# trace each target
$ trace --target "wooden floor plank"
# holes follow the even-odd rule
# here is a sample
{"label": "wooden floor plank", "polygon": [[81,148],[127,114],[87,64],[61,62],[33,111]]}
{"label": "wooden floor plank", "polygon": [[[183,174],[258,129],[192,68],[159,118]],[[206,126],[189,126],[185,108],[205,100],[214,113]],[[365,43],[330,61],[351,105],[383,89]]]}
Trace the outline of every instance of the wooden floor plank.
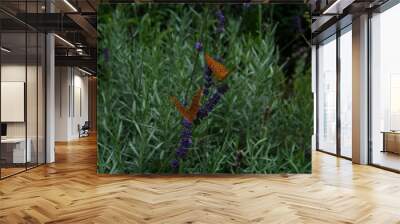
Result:
{"label": "wooden floor plank", "polygon": [[309,175],[231,176],[199,176],[181,177],[163,176],[153,177],[121,175],[114,176],[96,174],[96,138],[90,137],[75,142],[56,144],[56,163],[43,166],[0,181],[0,223],[153,223],[363,223],[400,223],[400,175],[368,166],[355,165],[348,161],[318,152],[313,152],[313,174]]}

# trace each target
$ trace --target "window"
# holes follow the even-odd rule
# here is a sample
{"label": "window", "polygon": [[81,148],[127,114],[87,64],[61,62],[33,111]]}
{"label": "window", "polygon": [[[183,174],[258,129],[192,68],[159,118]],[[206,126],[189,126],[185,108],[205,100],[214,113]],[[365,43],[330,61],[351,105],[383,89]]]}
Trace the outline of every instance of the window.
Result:
{"label": "window", "polygon": [[318,99],[318,149],[324,151],[332,153],[336,153],[336,125],[336,79],[337,75],[336,68],[336,36],[333,36],[319,46],[318,51]]}
{"label": "window", "polygon": [[398,55],[400,51],[400,30],[397,25],[400,20],[400,6],[399,4],[379,14],[375,14],[371,19],[371,96],[370,100],[371,108],[370,114],[371,124],[371,133],[372,147],[371,156],[373,164],[393,169],[400,170],[400,76],[400,65]]}
{"label": "window", "polygon": [[[7,23],[0,23],[0,82],[1,98],[0,96],[1,125],[2,137],[0,147],[0,178],[4,178],[37,166],[41,164],[45,163],[45,61],[46,55],[45,48],[46,40],[44,34],[11,17],[7,14],[0,12],[0,17],[11,22]],[[25,12],[30,13],[38,13],[44,3],[43,1],[37,1],[33,2],[19,2],[18,6],[22,10],[21,14]],[[2,1],[0,6],[4,6]]]}

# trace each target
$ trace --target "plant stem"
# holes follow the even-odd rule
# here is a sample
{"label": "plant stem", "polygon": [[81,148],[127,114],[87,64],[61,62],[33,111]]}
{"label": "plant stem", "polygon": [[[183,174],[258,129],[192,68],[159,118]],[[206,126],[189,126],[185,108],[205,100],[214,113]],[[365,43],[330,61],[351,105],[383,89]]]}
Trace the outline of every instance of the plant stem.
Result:
{"label": "plant stem", "polygon": [[[184,102],[185,104],[189,103],[186,101],[189,99],[187,99],[190,88],[192,86],[194,77],[195,70],[198,62],[198,57],[200,53],[200,51],[196,51],[196,53],[194,59],[195,60],[191,74],[190,81],[185,92]],[[203,36],[204,26],[204,22],[202,22],[200,33],[200,41],[199,39],[200,43],[203,38],[204,40]],[[209,7],[206,7],[206,14],[205,23],[207,26],[208,8]],[[204,50],[206,49],[206,45],[204,42],[203,49]]]}
{"label": "plant stem", "polygon": [[199,51],[197,51],[195,55],[195,60],[191,74],[190,81],[185,92],[184,103],[186,107],[186,104],[188,104],[187,100],[188,94],[188,93],[193,82],[194,75],[196,66],[197,66],[197,61],[199,60],[197,60],[199,55]]}
{"label": "plant stem", "polygon": [[305,36],[304,34],[301,34],[301,36],[304,40],[306,44],[310,47],[311,47],[311,43],[309,41]]}

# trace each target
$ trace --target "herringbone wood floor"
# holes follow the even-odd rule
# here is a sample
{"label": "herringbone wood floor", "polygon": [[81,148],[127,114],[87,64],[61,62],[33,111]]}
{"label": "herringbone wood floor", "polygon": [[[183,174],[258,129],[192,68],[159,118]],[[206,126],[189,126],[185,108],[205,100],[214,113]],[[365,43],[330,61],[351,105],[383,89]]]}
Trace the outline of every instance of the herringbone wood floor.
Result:
{"label": "herringbone wood floor", "polygon": [[0,223],[126,223],[272,223],[371,223],[375,224],[400,223],[400,175],[371,167],[354,165],[348,161],[317,152],[313,153],[313,175],[290,175],[219,177],[146,177],[96,175],[96,146],[94,138],[87,138],[81,141],[57,145],[57,163],[40,167],[7,179],[0,181]]}

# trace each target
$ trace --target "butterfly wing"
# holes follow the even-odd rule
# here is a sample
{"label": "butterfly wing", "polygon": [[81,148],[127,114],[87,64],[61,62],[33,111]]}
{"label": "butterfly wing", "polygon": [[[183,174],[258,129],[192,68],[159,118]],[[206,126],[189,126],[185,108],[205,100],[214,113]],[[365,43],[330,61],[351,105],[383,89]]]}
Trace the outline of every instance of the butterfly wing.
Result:
{"label": "butterfly wing", "polygon": [[188,119],[192,121],[197,118],[197,114],[200,108],[200,101],[203,93],[203,89],[201,87],[200,90],[199,88],[194,96],[193,96],[190,108],[189,107],[188,114],[190,119]]}
{"label": "butterfly wing", "polygon": [[197,114],[200,108],[200,103],[201,97],[203,93],[203,89],[201,88],[200,88],[193,97],[192,100],[190,108],[188,109],[185,108],[176,97],[171,97],[172,102],[176,105],[175,106],[181,115],[188,120],[192,122],[197,116]]}
{"label": "butterfly wing", "polygon": [[172,98],[171,96],[171,100],[175,105],[175,106],[179,112],[184,118],[188,119],[189,116],[187,111],[186,109],[174,95]]}
{"label": "butterfly wing", "polygon": [[225,79],[228,75],[229,72],[225,66],[214,59],[207,54],[205,54],[205,59],[208,66],[211,70],[216,78],[221,81]]}

